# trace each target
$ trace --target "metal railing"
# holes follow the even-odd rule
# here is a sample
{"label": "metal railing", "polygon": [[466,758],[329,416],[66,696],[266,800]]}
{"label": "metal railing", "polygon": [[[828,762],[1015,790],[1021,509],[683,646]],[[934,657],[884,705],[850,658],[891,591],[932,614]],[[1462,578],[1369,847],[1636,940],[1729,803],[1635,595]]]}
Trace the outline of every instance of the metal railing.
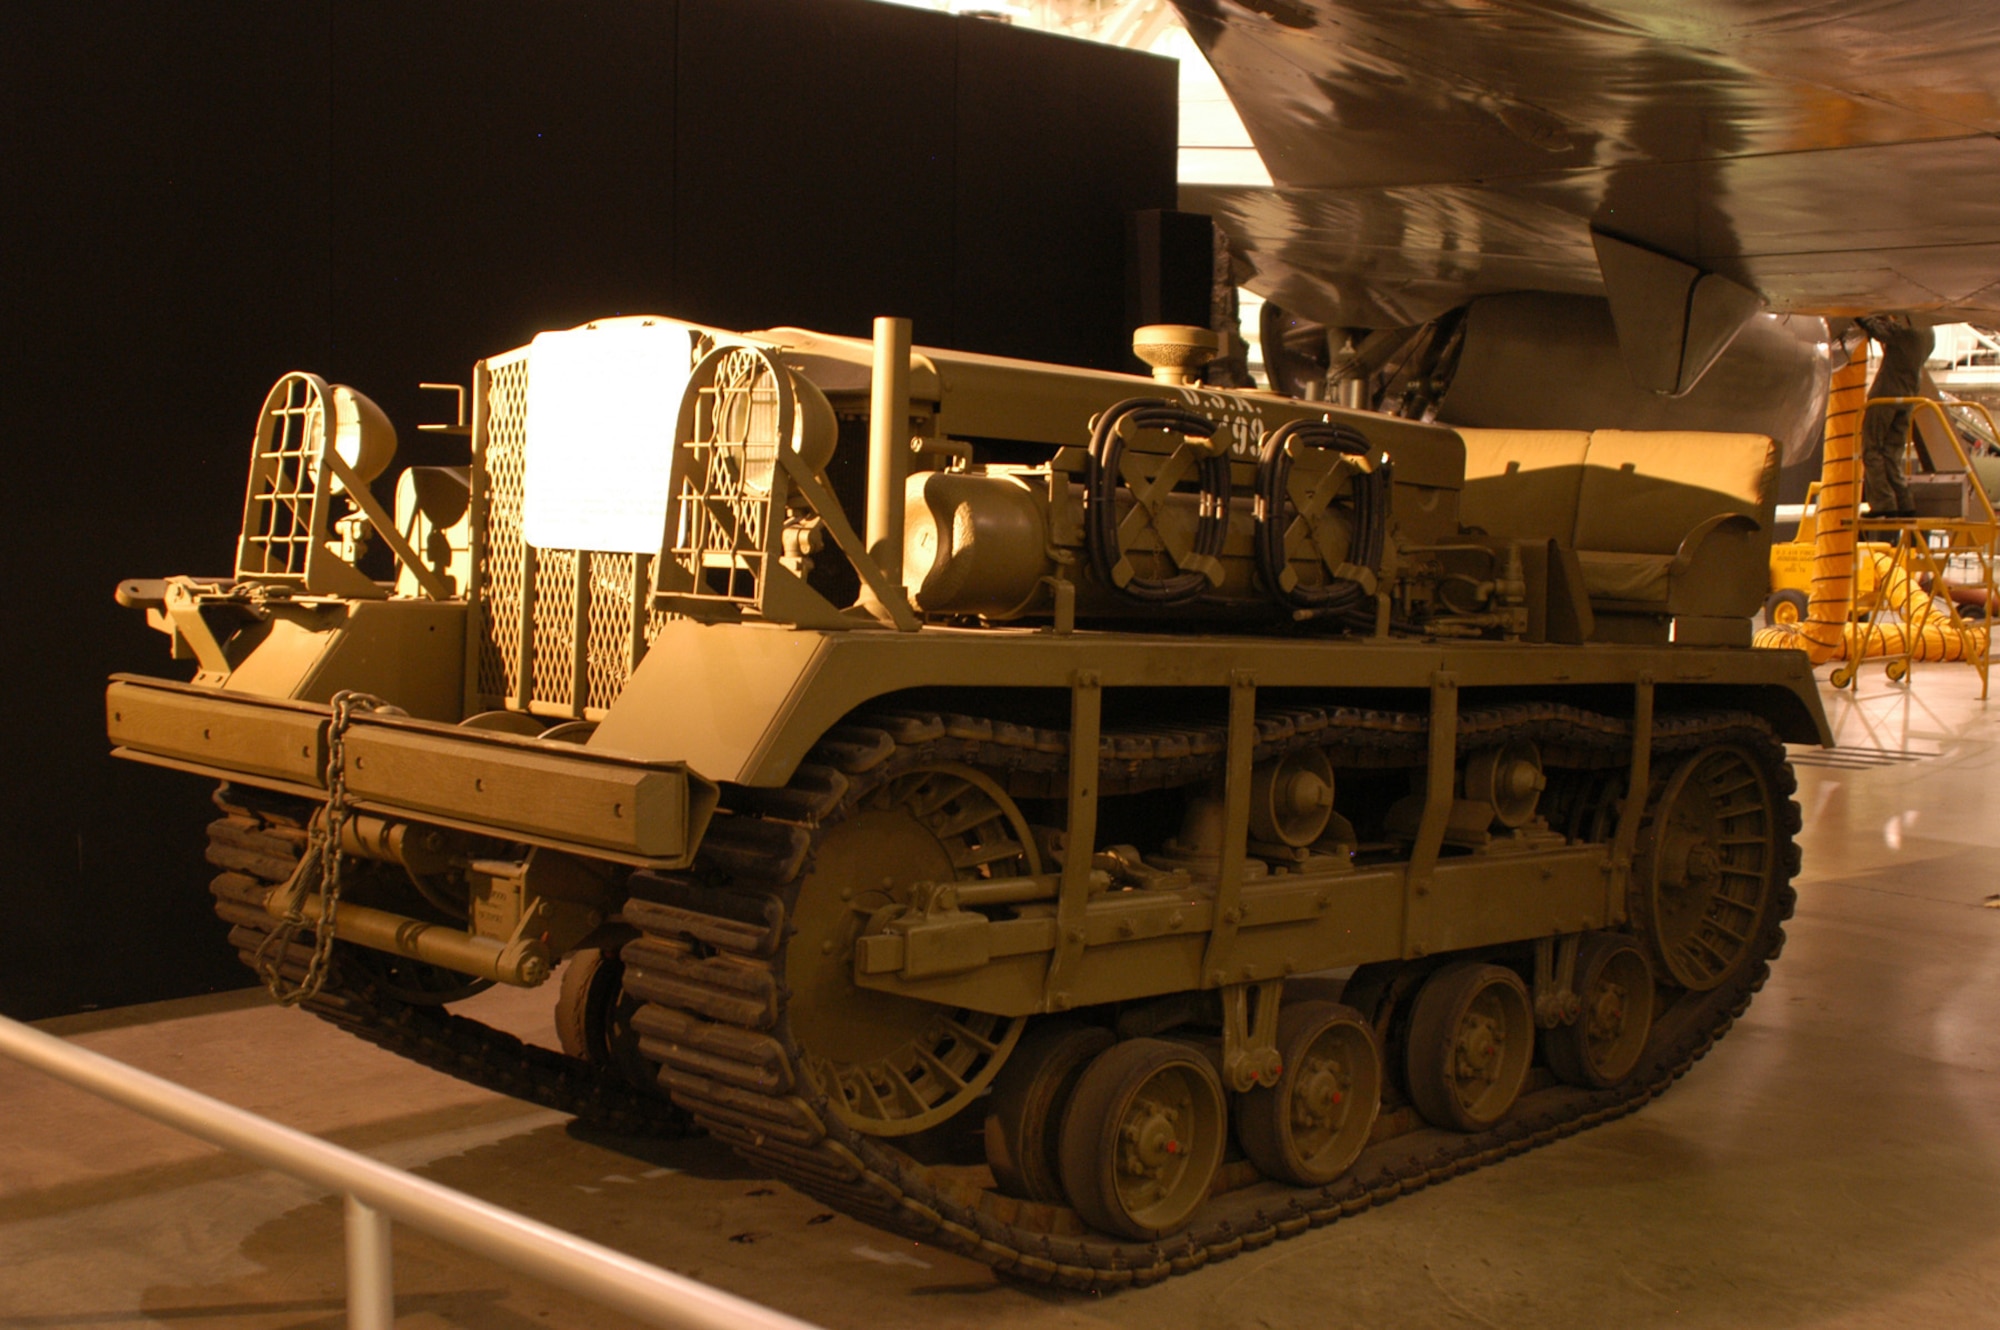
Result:
{"label": "metal railing", "polygon": [[808,1324],[268,1120],[8,1019],[0,1018],[0,1054],[191,1135],[345,1196],[349,1330],[391,1330],[395,1318],[390,1229],[392,1217],[498,1263],[653,1325],[676,1330],[816,1330]]}

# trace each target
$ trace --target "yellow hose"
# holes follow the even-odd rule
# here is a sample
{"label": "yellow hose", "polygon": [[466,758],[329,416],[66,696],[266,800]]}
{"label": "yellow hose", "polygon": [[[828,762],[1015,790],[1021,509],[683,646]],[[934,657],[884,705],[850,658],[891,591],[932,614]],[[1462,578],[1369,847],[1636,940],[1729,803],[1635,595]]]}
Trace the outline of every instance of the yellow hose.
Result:
{"label": "yellow hose", "polygon": [[1949,662],[1980,658],[1987,652],[1988,628],[1984,626],[1953,626],[1950,616],[1891,553],[1875,552],[1870,555],[1885,603],[1902,618],[1898,623],[1855,625],[1850,659],[1907,655],[1919,662]]}
{"label": "yellow hose", "polygon": [[1901,622],[1850,624],[1855,565],[1856,440],[1866,395],[1867,340],[1860,339],[1845,363],[1832,370],[1824,440],[1822,481],[1819,489],[1812,589],[1805,618],[1795,624],[1772,625],[1755,634],[1755,647],[1803,650],[1815,665],[1833,660],[1907,656],[1922,662],[1961,661],[1985,656],[1989,631],[1986,627],[1955,626],[1892,551],[1872,550],[1867,554],[1882,603],[1900,616]]}
{"label": "yellow hose", "polygon": [[1849,613],[1852,605],[1855,538],[1856,442],[1866,396],[1868,340],[1860,337],[1845,362],[1832,370],[1823,439],[1823,470],[1818,499],[1813,580],[1806,616],[1799,623],[1770,626],[1755,635],[1755,647],[1804,650],[1815,665],[1845,656]]}

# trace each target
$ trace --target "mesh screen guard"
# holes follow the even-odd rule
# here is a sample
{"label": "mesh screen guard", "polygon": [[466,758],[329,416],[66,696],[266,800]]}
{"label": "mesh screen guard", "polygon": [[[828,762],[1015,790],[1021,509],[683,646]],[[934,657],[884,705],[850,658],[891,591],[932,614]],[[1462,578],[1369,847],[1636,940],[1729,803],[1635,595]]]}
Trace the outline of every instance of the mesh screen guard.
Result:
{"label": "mesh screen guard", "polygon": [[479,610],[475,704],[482,708],[508,708],[552,716],[595,718],[616,699],[666,617],[651,609],[651,555],[533,548],[523,538],[527,402],[529,355],[525,349],[487,360],[477,388],[473,456],[476,521],[475,600]]}

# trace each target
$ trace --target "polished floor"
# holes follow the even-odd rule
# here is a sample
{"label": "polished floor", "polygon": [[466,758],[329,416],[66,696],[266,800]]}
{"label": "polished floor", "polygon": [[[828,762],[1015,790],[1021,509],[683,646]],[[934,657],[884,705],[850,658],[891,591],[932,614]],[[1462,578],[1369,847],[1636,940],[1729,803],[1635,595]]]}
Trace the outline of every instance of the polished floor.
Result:
{"label": "polished floor", "polygon": [[[1538,1327],[2000,1327],[2000,907],[1999,701],[1980,703],[1970,670],[1934,666],[1906,690],[1869,669],[1857,696],[1826,693],[1843,748],[1799,753],[1805,865],[1789,943],[1769,985],[1731,1035],[1662,1100],[1634,1116],[1332,1226],[1148,1290],[1094,1298],[1022,1289],[972,1263],[829,1214],[704,1141],[629,1151],[573,1133],[562,1118],[413,1067],[309,1019],[245,997],[192,1001],[48,1023],[86,1046],[827,1327]],[[0,1328],[158,1326],[304,1330],[343,1325],[338,1202],[39,1077],[12,1070],[0,1078]],[[416,1234],[398,1230],[399,1326],[417,1328],[617,1327],[625,1321]],[[488,1019],[527,1032],[545,1024],[537,995],[487,995]]]}

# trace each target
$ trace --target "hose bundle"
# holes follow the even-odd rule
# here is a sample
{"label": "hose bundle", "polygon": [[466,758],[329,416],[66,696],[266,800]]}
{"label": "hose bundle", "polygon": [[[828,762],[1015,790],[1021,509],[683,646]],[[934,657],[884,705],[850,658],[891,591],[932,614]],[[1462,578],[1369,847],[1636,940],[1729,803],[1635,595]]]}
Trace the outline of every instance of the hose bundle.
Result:
{"label": "hose bundle", "polygon": [[[1331,575],[1326,583],[1309,587],[1292,574],[1286,544],[1288,493],[1293,447],[1322,449],[1351,457],[1365,457],[1370,450],[1366,439],[1353,429],[1323,421],[1291,421],[1266,436],[1259,461],[1255,505],[1258,569],[1272,596],[1294,609],[1318,613],[1335,613],[1356,608],[1368,590],[1360,581]],[[1373,571],[1379,569],[1386,537],[1390,505],[1391,473],[1386,463],[1358,474],[1352,484],[1352,525],[1346,562]]]}
{"label": "hose bundle", "polygon": [[[1106,584],[1135,599],[1154,604],[1171,604],[1195,599],[1211,585],[1209,576],[1198,568],[1188,568],[1166,577],[1129,576],[1121,585],[1113,574],[1122,557],[1116,499],[1125,444],[1123,429],[1168,431],[1193,439],[1210,440],[1218,428],[1214,421],[1164,400],[1135,398],[1116,403],[1099,417],[1092,431],[1086,476],[1086,543],[1094,573]],[[1232,495],[1228,456],[1204,457],[1199,472],[1198,518],[1191,553],[1212,568],[1223,553]]]}

